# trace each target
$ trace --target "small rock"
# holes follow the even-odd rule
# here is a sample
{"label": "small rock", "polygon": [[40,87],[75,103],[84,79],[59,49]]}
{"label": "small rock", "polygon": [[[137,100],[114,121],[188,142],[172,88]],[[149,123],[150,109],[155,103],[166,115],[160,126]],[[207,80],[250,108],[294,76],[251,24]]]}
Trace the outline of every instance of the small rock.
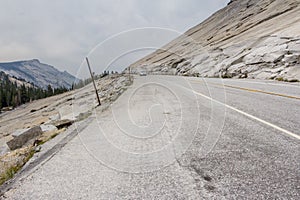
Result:
{"label": "small rock", "polygon": [[42,143],[44,141],[37,139],[36,139],[33,144],[34,147],[35,145],[35,147]]}
{"label": "small rock", "polygon": [[35,150],[35,153],[37,153],[41,151],[41,146],[36,146],[34,150]]}

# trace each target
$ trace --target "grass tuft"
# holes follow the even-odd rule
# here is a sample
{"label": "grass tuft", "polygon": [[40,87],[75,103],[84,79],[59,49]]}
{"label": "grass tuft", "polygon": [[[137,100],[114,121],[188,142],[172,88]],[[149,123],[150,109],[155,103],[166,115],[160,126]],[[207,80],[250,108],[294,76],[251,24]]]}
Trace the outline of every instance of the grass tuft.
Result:
{"label": "grass tuft", "polygon": [[274,80],[286,82],[292,82],[290,83],[295,82],[299,82],[299,80],[297,79],[284,79],[283,77],[279,77]]}
{"label": "grass tuft", "polygon": [[30,147],[27,152],[24,153],[24,158],[19,162],[14,163],[16,164],[10,164],[0,175],[0,186],[8,180],[14,177],[14,176],[29,160],[33,156],[35,152],[33,147]]}

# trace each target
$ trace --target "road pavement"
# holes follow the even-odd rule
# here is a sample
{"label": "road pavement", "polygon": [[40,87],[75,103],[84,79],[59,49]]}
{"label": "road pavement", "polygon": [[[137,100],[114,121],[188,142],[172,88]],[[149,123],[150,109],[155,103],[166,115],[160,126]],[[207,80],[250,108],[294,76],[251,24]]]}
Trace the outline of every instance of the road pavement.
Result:
{"label": "road pavement", "polygon": [[126,91],[103,113],[96,109],[90,119],[91,123],[57,153],[30,173],[23,175],[23,178],[13,184],[11,189],[4,194],[4,199],[300,199],[300,193],[300,122],[300,84],[283,83],[272,81],[194,78],[169,76],[152,76],[136,76],[133,85]]}

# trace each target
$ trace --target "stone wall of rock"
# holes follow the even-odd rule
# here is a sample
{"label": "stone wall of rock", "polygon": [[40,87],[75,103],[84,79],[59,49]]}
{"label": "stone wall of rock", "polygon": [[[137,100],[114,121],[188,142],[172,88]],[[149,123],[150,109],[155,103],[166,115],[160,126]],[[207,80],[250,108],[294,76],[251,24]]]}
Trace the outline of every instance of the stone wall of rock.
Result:
{"label": "stone wall of rock", "polygon": [[274,79],[278,79],[291,81],[300,79],[300,0],[236,0],[231,2],[225,7],[200,24],[192,28],[182,35],[160,49],[131,65],[132,71],[146,70],[150,73],[161,73],[179,75],[211,77]]}

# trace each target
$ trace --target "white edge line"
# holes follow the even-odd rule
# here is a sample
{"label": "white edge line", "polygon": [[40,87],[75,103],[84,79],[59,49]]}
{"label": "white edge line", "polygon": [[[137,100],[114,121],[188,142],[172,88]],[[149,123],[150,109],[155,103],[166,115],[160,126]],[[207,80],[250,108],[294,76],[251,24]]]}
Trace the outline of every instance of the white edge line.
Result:
{"label": "white edge line", "polygon": [[273,128],[278,130],[282,132],[299,140],[300,140],[300,136],[296,134],[282,128],[266,121],[252,115],[238,109],[221,102],[211,98],[201,93],[195,91],[191,89],[181,86],[182,87],[187,90],[189,90],[195,94],[196,94],[214,102],[222,105],[228,108],[246,116],[250,118],[260,122]]}

